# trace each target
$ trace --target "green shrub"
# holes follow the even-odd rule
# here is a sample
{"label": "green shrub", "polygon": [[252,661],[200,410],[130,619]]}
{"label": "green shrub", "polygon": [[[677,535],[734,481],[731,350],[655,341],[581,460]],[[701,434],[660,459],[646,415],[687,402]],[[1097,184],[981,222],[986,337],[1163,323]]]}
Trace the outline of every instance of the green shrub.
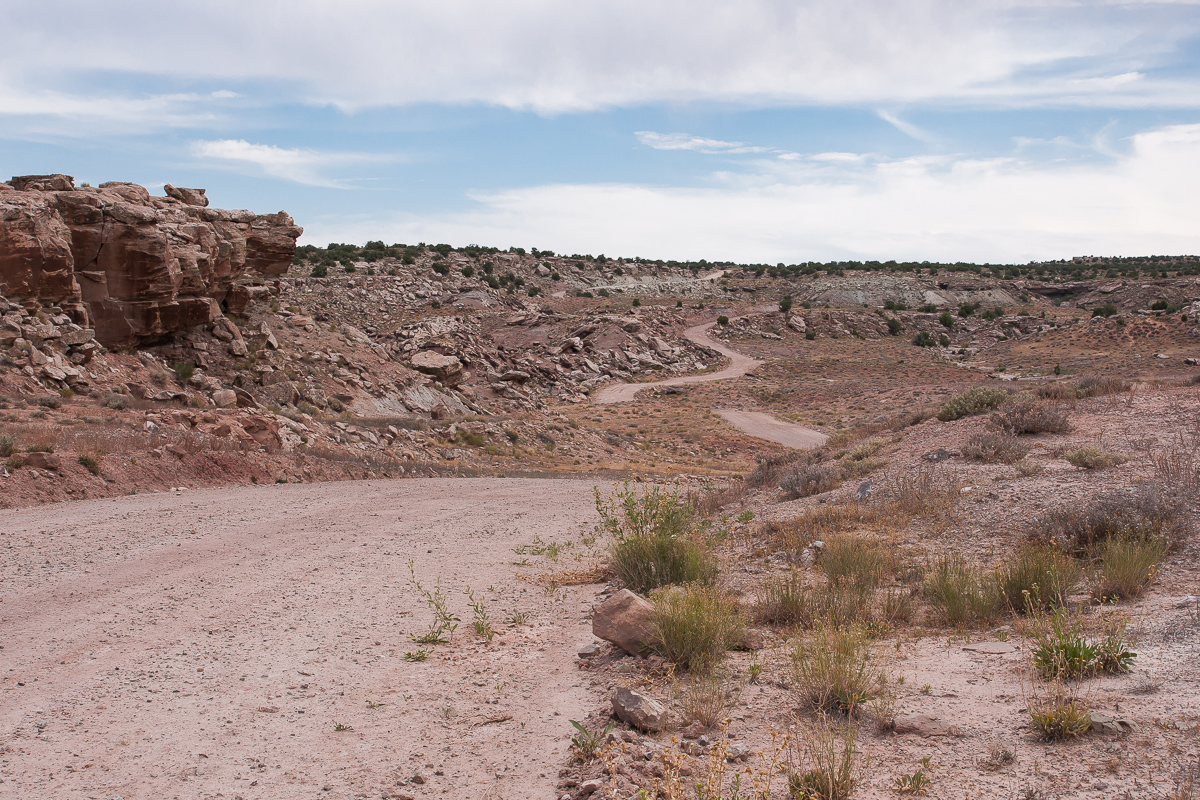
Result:
{"label": "green shrub", "polygon": [[53,444],[46,442],[40,442],[29,445],[26,449],[26,452],[35,453],[33,452],[49,453],[53,453],[55,449]]}
{"label": "green shrub", "polygon": [[958,316],[962,318],[970,317],[973,314],[981,307],[981,304],[977,302],[973,303],[969,302],[965,302],[959,305]]}
{"label": "green shrub", "polygon": [[797,754],[796,760],[788,759],[788,796],[794,800],[847,800],[858,782],[859,767],[857,761],[854,726],[850,724],[836,726],[824,718],[813,728],[807,728],[793,744]]}
{"label": "green shrub", "polygon": [[899,335],[902,330],[902,324],[897,318],[887,318],[886,323],[890,335],[895,336]]}
{"label": "green shrub", "polygon": [[985,573],[971,567],[958,555],[941,556],[926,576],[924,592],[946,623],[956,627],[968,624],[987,624],[999,617],[1004,601],[995,573]]}
{"label": "green shrub", "polygon": [[310,273],[310,277],[319,278],[327,277],[327,266],[324,264],[318,264],[313,267]]}
{"label": "green shrub", "polygon": [[16,440],[11,434],[0,434],[0,457],[5,458],[12,456],[16,449]]}
{"label": "green shrub", "polygon": [[786,626],[811,626],[813,619],[813,615],[810,603],[810,590],[800,573],[792,573],[787,575],[770,577],[760,591],[755,608],[756,617],[764,623]]}
{"label": "green shrub", "polygon": [[717,321],[718,325],[723,326],[728,326],[730,322],[729,317],[725,315],[719,315]]}
{"label": "green shrub", "polygon": [[918,347],[933,347],[937,345],[937,339],[932,335],[925,331],[918,331],[911,342]]}
{"label": "green shrub", "polygon": [[193,375],[196,368],[195,364],[184,362],[179,362],[171,366],[174,372],[178,381],[182,385],[186,385]]}
{"label": "green shrub", "polygon": [[1167,554],[1168,546],[1162,538],[1154,535],[1124,535],[1109,536],[1099,547],[1100,575],[1092,592],[1095,599],[1101,603],[1138,597],[1155,579],[1160,564]]}
{"label": "green shrub", "polygon": [[1075,738],[1089,731],[1091,726],[1090,714],[1086,706],[1079,699],[1064,692],[1061,688],[1048,698],[1034,698],[1028,704],[1032,727],[1045,741],[1057,741],[1069,738]]}
{"label": "green shrub", "polygon": [[1048,619],[1038,618],[1039,627],[1034,638],[1032,653],[1033,665],[1044,679],[1057,681],[1081,679],[1100,672],[1119,673],[1128,671],[1137,655],[1128,646],[1125,623],[1120,621],[1106,625],[1105,639],[1099,642],[1089,641],[1085,635],[1080,620],[1065,608],[1058,608]]}
{"label": "green shrub", "polygon": [[101,472],[99,463],[93,458],[86,455],[80,455],[77,462],[86,468],[89,472],[95,476],[99,476]]}
{"label": "green shrub", "polygon": [[1106,468],[1122,464],[1129,460],[1127,456],[1115,453],[1093,446],[1086,446],[1063,454],[1064,459],[1076,467],[1089,470]]}
{"label": "green shrub", "polygon": [[620,580],[633,591],[645,594],[661,586],[710,581],[716,572],[715,560],[708,546],[697,537],[693,528],[693,509],[680,497],[678,489],[666,490],[657,486],[645,488],[639,496],[636,488],[627,482],[606,503],[602,501],[598,487],[594,489],[596,508],[601,517],[601,527],[611,536],[610,565]]}
{"label": "green shrub", "polygon": [[793,306],[793,299],[791,295],[787,295],[780,300],[778,304],[779,311],[785,314],[791,310]]}
{"label": "green shrub", "polygon": [[1082,577],[1082,568],[1073,557],[1052,547],[1041,545],[1024,545],[1015,558],[1003,564],[998,573],[999,589],[1011,608],[1019,613],[1061,606],[1077,587]]}
{"label": "green shrub", "polygon": [[954,325],[954,319],[949,311],[944,311],[939,317],[939,321],[946,329],[953,329]]}
{"label": "green shrub", "polygon": [[741,610],[736,600],[728,597],[717,587],[704,584],[691,584],[684,586],[659,589],[650,597],[654,607],[652,623],[656,640],[655,647],[666,659],[683,670],[705,672],[711,671],[740,637],[744,626]]}
{"label": "green shrub", "polygon": [[1118,309],[1111,303],[1106,303],[1096,308],[1092,309],[1091,317],[1110,317],[1118,313]]}
{"label": "green shrub", "polygon": [[1008,401],[1009,395],[1005,390],[1001,389],[978,386],[970,389],[952,398],[944,404],[938,413],[937,418],[944,422],[956,420],[964,417],[978,414],[995,409]]}

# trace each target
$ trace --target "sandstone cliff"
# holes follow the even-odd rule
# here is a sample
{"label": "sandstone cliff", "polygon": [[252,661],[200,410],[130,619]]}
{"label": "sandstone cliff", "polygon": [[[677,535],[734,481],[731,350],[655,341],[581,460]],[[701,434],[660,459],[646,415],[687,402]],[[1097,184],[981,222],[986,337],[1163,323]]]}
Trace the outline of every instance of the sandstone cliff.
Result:
{"label": "sandstone cliff", "polygon": [[296,240],[303,230],[285,213],[263,215],[209,208],[204,191],[166,186],[167,197],[153,197],[140,185],[118,182],[76,188],[72,177],[61,175],[15,177],[8,183],[0,183],[0,294],[23,304],[57,307],[79,325],[96,329],[96,340],[109,347],[150,343],[172,333],[210,322],[225,308],[245,301],[246,291],[235,284],[245,276],[276,276],[285,273],[295,254]]}

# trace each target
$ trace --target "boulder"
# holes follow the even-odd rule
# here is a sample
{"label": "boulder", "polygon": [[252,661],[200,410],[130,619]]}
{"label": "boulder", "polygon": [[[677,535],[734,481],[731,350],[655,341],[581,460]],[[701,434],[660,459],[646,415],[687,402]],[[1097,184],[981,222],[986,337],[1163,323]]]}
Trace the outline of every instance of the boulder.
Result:
{"label": "boulder", "polygon": [[593,634],[620,647],[631,655],[642,655],[655,640],[652,623],[653,607],[648,601],[631,591],[625,589],[618,592],[594,609],[592,622]]}
{"label": "boulder", "polygon": [[410,361],[412,368],[423,373],[432,375],[447,385],[454,385],[462,378],[463,366],[457,357],[441,354],[434,351],[419,351],[413,355]]}
{"label": "boulder", "polygon": [[41,452],[30,452],[23,455],[22,459],[24,466],[32,468],[53,471],[59,471],[61,464],[59,456],[53,453]]}
{"label": "boulder", "polygon": [[788,326],[795,331],[802,334],[807,331],[807,324],[804,318],[798,315],[791,315],[788,320]]}
{"label": "boulder", "polygon": [[215,405],[220,408],[231,408],[237,406],[237,395],[232,389],[222,389],[213,393],[212,398]]}
{"label": "boulder", "polygon": [[636,728],[649,732],[663,731],[668,722],[668,712],[664,705],[650,697],[627,687],[619,687],[614,690],[611,700],[614,715],[622,721]]}

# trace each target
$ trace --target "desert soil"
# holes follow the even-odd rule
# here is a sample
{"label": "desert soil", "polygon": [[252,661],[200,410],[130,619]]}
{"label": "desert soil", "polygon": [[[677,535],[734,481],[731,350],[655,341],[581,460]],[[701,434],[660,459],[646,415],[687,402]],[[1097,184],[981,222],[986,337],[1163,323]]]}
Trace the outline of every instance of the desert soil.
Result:
{"label": "desert soil", "polygon": [[[569,722],[601,704],[575,673],[578,646],[593,640],[587,618],[596,587],[562,587],[551,593],[532,579],[547,559],[513,553],[524,544],[573,540],[595,520],[590,484],[576,481],[431,479],[300,485],[247,486],[58,504],[4,513],[0,542],[0,798],[248,798],[453,796],[553,797],[559,769],[567,760]],[[443,588],[461,621],[451,644],[434,647],[424,663],[404,660],[433,616],[408,579],[410,558],[425,589]],[[469,583],[500,633],[489,646],[474,635],[465,589]],[[507,621],[518,611],[529,615],[522,626]]]}

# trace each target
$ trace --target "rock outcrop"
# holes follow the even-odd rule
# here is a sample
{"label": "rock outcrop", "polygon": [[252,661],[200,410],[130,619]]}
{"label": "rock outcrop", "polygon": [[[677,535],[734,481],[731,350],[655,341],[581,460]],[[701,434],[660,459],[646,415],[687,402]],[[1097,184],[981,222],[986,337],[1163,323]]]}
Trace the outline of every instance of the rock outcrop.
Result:
{"label": "rock outcrop", "polygon": [[14,177],[9,183],[0,183],[0,293],[26,306],[56,307],[82,327],[95,328],[97,341],[109,347],[148,343],[217,319],[240,278],[254,275],[271,277],[283,274],[291,263],[301,230],[285,212],[264,215],[208,208],[204,190],[167,188],[167,197],[151,197],[147,189],[132,183],[110,182],[97,187],[75,187],[72,177],[63,175]]}

